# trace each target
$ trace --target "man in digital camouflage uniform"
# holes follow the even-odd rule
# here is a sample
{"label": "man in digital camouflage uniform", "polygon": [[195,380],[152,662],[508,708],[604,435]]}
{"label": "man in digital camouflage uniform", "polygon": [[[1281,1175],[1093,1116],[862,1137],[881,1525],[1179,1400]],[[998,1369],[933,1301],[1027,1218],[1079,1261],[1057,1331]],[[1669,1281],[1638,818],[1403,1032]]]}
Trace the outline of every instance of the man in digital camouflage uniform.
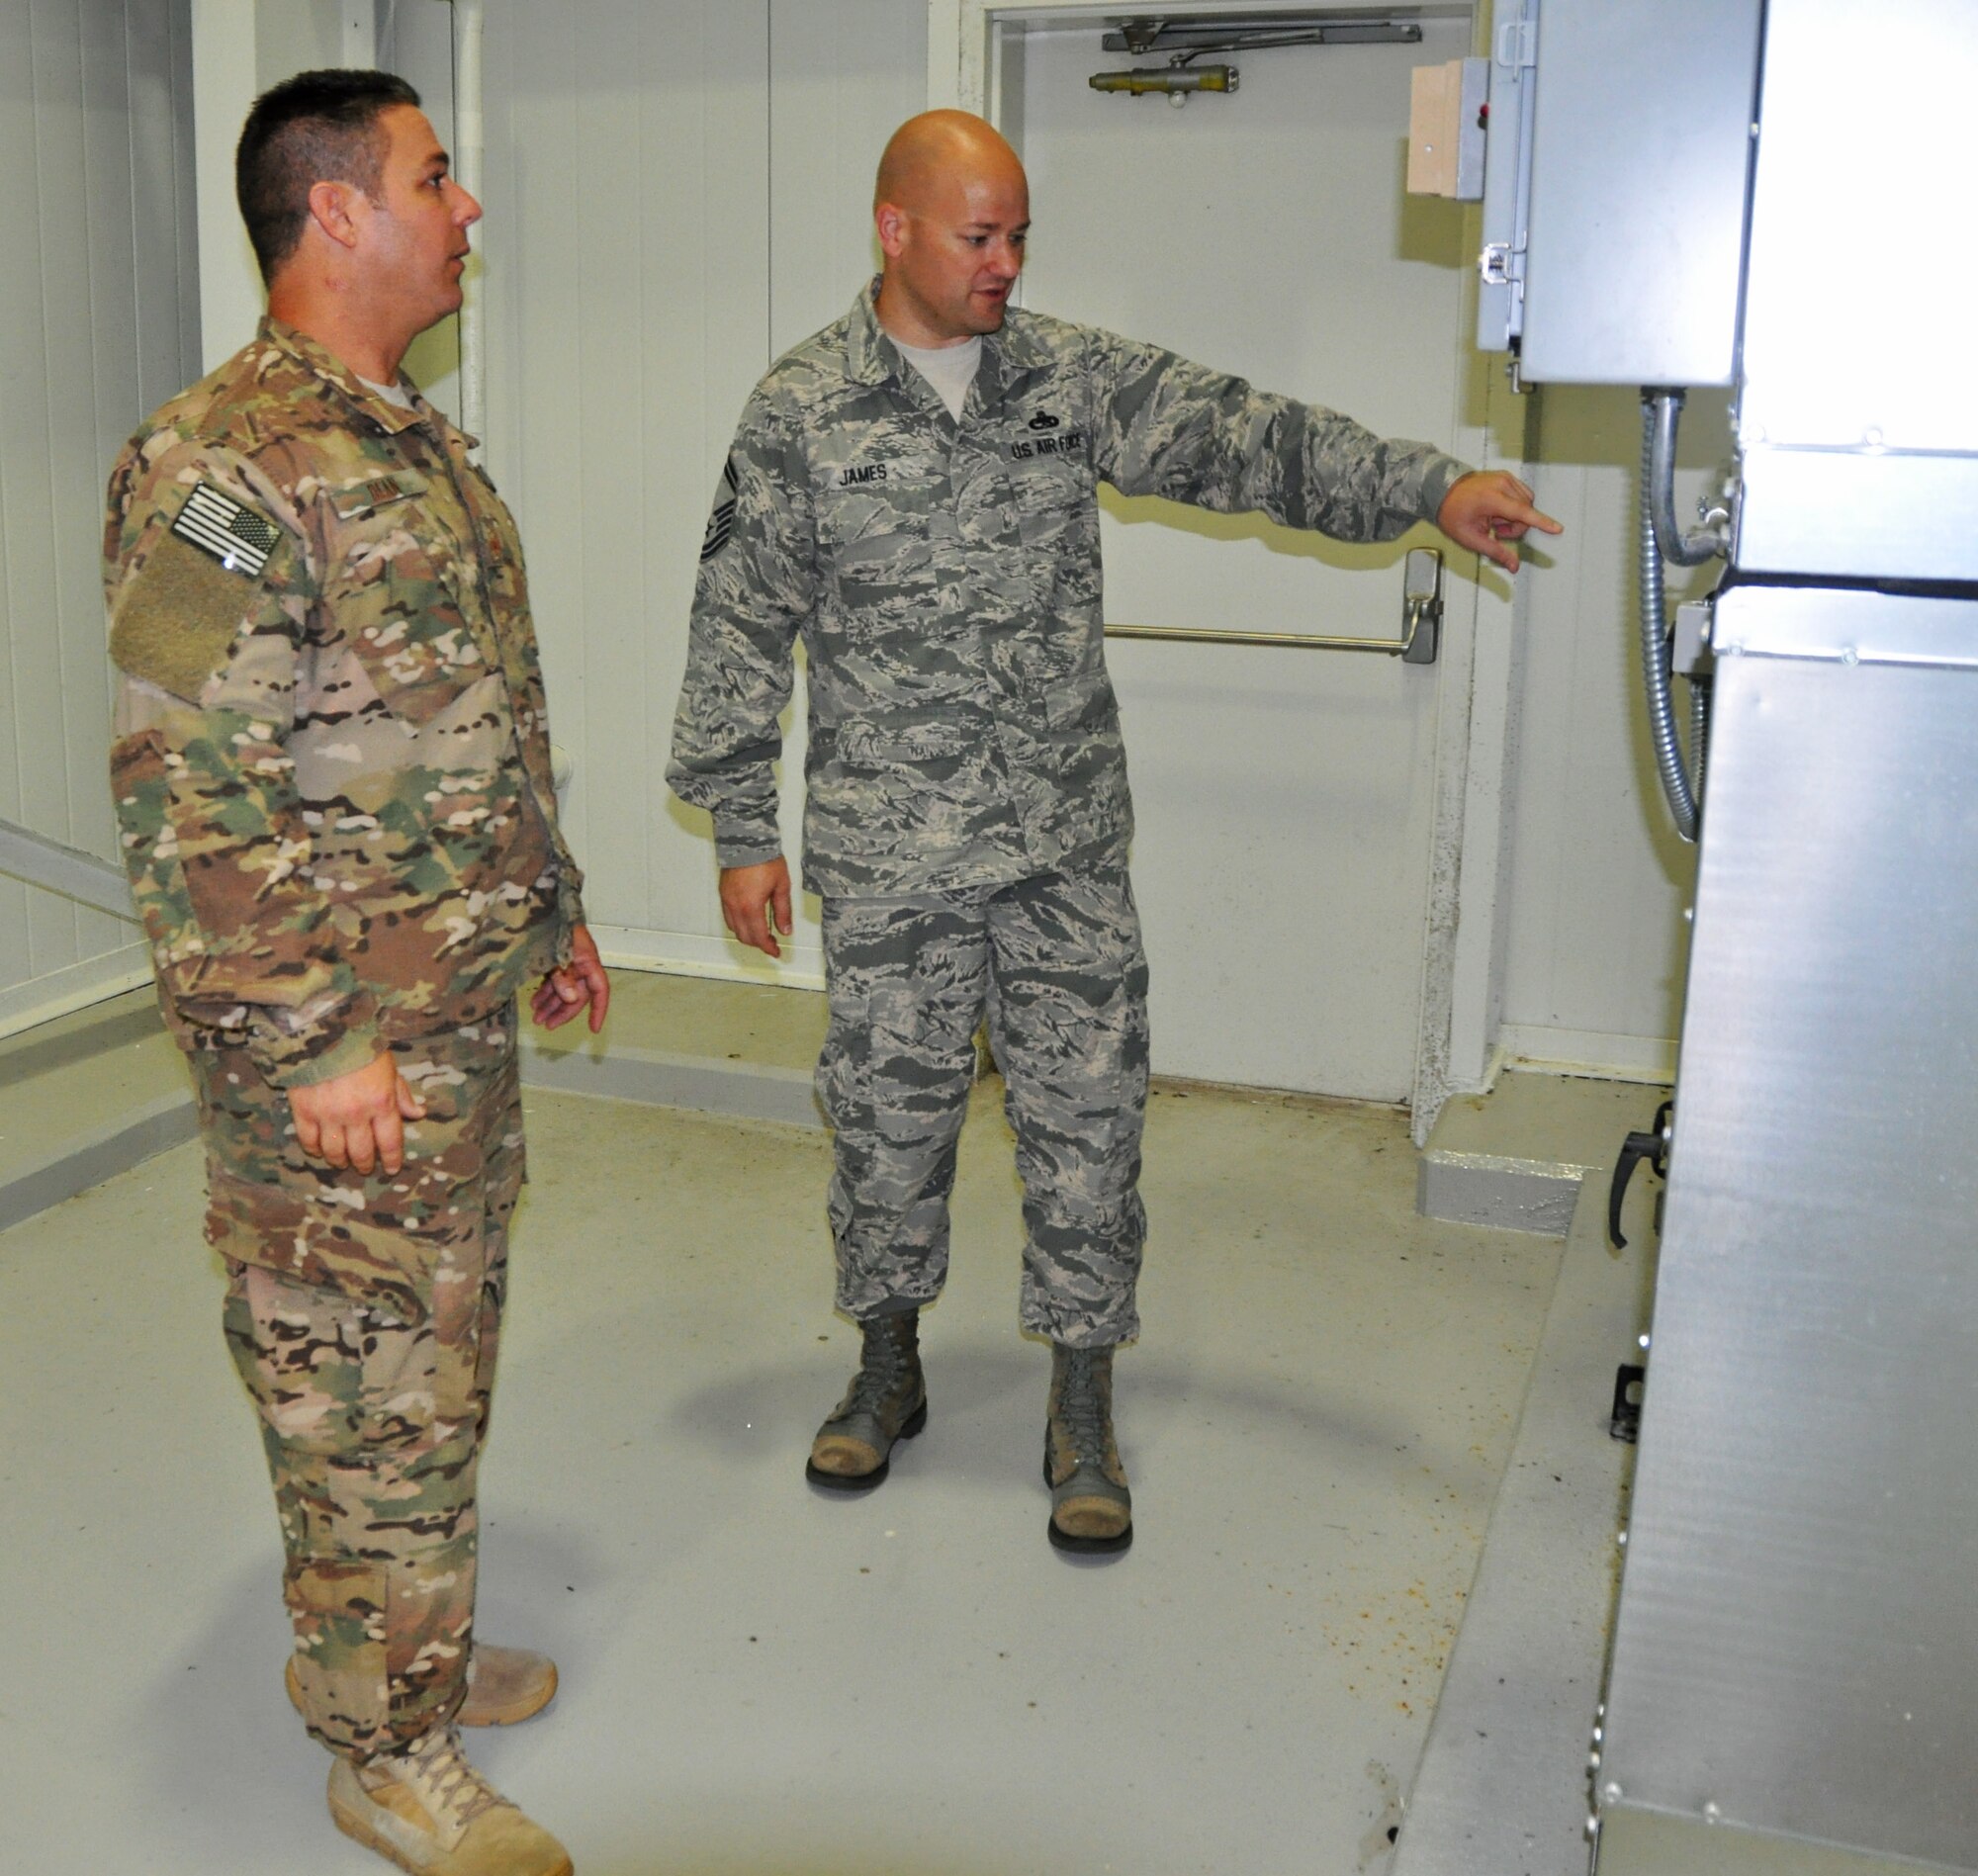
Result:
{"label": "man in digital camouflage uniform", "polygon": [[1029,193],[1018,158],[982,119],[937,111],[902,126],[880,163],[874,216],[885,268],[845,316],[778,361],[748,401],[706,533],[669,779],[680,798],[711,811],[725,919],[738,939],[776,956],[791,916],[772,775],[797,637],[805,641],[810,700],[803,878],[820,895],[831,1018],[817,1084],[837,1140],[829,1201],[841,1308],[864,1328],[860,1369],[812,1446],[810,1478],[854,1490],[883,1479],[891,1446],[926,1422],[916,1317],[944,1285],[955,1149],[985,1014],[1017,1144],[1027,1225],[1020,1320],[1054,1347],[1044,1448],[1054,1546],[1117,1551],[1131,1539],[1130,1498],[1111,1424],[1111,1351],[1137,1333],[1134,1294],[1145,1226],[1137,1186],[1147,1070],[1146,970],[1126,866],[1131,818],[1120,725],[1103,659],[1098,483],[1371,542],[1433,519],[1459,544],[1515,568],[1509,540],[1551,523],[1511,476],[1476,473],[1424,444],[1384,442],[1341,415],[1270,396],[1156,348],[1005,307],[1023,263]]}
{"label": "man in digital camouflage uniform", "polygon": [[237,150],[239,202],[269,286],[269,315],[247,348],[152,415],[121,456],[109,486],[106,587],[121,682],[112,761],[121,836],[169,1025],[192,1064],[209,1166],[208,1237],[226,1263],[225,1339],[261,1416],[286,1552],[285,1595],[295,1629],[289,1695],[333,1754],[328,1800],[338,1826],[410,1871],[557,1876],[572,1866],[558,1842],[479,1778],[462,1753],[456,1727],[523,1719],[554,1694],[555,1669],[545,1656],[474,1643],[477,1459],[487,1426],[523,1146],[516,1064],[516,994],[530,983],[538,1022],[603,1021],[609,990],[579,902],[580,873],[557,829],[543,692],[514,523],[458,432],[399,375],[412,337],[456,308],[477,203],[457,185],[412,89],[382,72],[303,73],[257,101]]}

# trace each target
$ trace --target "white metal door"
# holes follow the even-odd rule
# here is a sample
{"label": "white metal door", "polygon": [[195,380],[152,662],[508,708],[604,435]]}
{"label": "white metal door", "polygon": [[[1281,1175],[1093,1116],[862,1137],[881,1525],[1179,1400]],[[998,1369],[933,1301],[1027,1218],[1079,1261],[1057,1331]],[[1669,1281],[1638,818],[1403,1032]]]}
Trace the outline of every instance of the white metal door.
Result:
{"label": "white metal door", "polygon": [[[1024,40],[1020,139],[1031,177],[1034,225],[1024,299],[1030,307],[1151,340],[1278,391],[1347,410],[1379,432],[1451,446],[1464,417],[1461,325],[1471,236],[1457,205],[1406,198],[1402,183],[1411,67],[1466,54],[1469,22],[1428,19],[1420,45],[1287,48],[1241,54],[1237,95],[1194,98],[1185,108],[1092,92],[1087,77],[1130,61],[1100,49],[1098,26],[1031,30]],[[1163,1073],[1382,1100],[1405,1099],[1415,1068],[1433,820],[1440,668],[1360,654],[1114,641],[1108,655],[1121,697],[1139,826],[1132,861],[1154,974],[1155,1068]],[[1369,636],[1399,633],[1404,552],[1440,538],[1425,528],[1389,547],[1347,547],[1241,518],[1107,493],[1108,622]],[[1467,561],[1450,568],[1451,612],[1473,605]]]}

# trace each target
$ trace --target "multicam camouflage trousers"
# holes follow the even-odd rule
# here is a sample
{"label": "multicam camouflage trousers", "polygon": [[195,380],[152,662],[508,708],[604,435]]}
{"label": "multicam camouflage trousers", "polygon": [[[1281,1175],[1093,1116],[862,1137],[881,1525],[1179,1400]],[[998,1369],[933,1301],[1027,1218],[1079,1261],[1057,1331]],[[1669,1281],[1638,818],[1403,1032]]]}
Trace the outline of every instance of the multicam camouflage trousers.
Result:
{"label": "multicam camouflage trousers", "polygon": [[409,1742],[452,1717],[464,1696],[476,1591],[478,1456],[488,1425],[506,1277],[506,1232],[524,1173],[513,1005],[483,1023],[393,1045],[401,1071],[426,1104],[426,1118],[406,1125],[405,1162],[399,1176],[331,1171],[299,1154],[285,1094],[265,1084],[237,1046],[191,1048],[209,1166],[208,1237],[226,1260],[225,1340],[260,1416],[285,1548],[284,1592],[294,1628],[296,1671],[309,1731],[332,1750],[362,1760]]}
{"label": "multicam camouflage trousers", "polygon": [[956,1143],[976,1066],[974,1032],[986,1014],[1023,1184],[1026,1231],[1020,1311],[1023,1327],[1072,1347],[1111,1346],[1139,1333],[1134,1295],[1146,1225],[1137,1188],[1147,1078],[1146,969],[1136,909],[1124,871],[1040,875],[1007,887],[871,899],[827,898],[822,917],[831,1021],[817,1074],[819,1100],[837,1134],[828,1206],[838,1261],[838,1307],[861,1322],[935,1298],[945,1281]]}

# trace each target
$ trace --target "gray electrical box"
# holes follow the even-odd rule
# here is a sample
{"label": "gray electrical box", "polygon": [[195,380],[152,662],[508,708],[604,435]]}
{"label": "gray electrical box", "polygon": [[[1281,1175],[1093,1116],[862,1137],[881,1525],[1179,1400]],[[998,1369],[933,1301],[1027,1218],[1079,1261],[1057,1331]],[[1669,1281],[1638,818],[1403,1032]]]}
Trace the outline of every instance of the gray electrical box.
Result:
{"label": "gray electrical box", "polygon": [[[1535,96],[1531,136],[1528,247],[1524,265],[1522,372],[1532,382],[1723,387],[1733,383],[1760,28],[1761,0],[1544,0],[1536,25]],[[1492,93],[1491,134],[1502,126]]]}

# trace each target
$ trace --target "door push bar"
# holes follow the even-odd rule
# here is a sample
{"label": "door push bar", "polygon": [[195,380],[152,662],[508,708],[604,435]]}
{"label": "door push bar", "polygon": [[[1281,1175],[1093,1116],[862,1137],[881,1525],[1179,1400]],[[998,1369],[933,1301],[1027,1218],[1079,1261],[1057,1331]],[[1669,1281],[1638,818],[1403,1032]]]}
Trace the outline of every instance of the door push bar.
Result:
{"label": "door push bar", "polygon": [[0,818],[0,874],[16,877],[121,919],[135,921],[136,917],[125,873],[93,855]]}
{"label": "door push bar", "polygon": [[1411,665],[1431,665],[1438,660],[1443,612],[1443,558],[1439,548],[1411,549],[1405,559],[1401,637],[1390,639],[1196,628],[1108,624],[1104,629],[1108,638],[1159,640],[1299,649],[1368,652],[1397,657]]}

